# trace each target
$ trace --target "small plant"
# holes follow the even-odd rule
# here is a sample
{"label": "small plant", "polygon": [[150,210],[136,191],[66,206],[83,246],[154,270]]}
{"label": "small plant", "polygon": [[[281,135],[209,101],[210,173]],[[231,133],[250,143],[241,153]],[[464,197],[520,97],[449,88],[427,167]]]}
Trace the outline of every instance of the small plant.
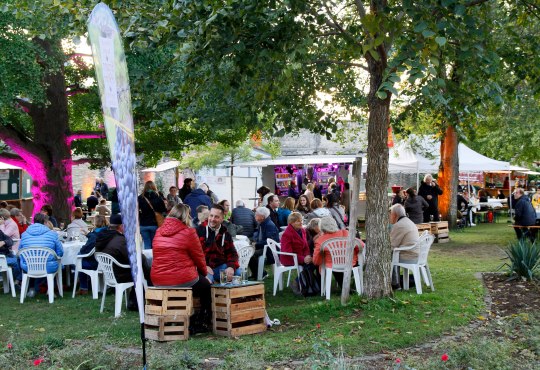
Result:
{"label": "small plant", "polygon": [[503,264],[500,268],[505,266],[508,267],[512,279],[521,278],[531,281],[538,272],[540,268],[540,243],[532,242],[526,238],[522,238],[519,240],[511,243],[505,252],[510,261]]}

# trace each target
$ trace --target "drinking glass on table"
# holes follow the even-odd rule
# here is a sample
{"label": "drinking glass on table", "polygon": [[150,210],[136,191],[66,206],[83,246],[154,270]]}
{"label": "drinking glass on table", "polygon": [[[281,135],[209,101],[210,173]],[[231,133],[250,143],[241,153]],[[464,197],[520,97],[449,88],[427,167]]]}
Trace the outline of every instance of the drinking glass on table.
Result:
{"label": "drinking glass on table", "polygon": [[221,285],[225,285],[227,282],[227,274],[226,270],[222,270],[221,272],[220,270],[220,281]]}

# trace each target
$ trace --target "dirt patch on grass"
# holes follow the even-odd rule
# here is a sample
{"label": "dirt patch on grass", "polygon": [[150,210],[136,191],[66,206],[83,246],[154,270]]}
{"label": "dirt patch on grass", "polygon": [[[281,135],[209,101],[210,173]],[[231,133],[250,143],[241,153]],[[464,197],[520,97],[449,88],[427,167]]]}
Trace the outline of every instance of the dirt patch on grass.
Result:
{"label": "dirt patch on grass", "polygon": [[502,317],[524,313],[540,312],[540,287],[539,282],[531,282],[519,280],[508,280],[508,275],[497,273],[484,273],[483,276],[485,285],[488,290],[492,300],[491,312],[497,316]]}

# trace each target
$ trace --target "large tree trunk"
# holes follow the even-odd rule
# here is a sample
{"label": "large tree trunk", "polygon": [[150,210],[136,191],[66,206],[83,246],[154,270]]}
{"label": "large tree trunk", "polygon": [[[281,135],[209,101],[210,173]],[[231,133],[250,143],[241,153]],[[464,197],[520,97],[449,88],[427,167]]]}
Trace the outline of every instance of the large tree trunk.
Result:
{"label": "large tree trunk", "polygon": [[391,255],[388,228],[389,219],[388,214],[388,200],[387,189],[389,153],[387,143],[389,120],[390,93],[384,100],[378,98],[376,94],[383,80],[383,74],[386,67],[386,61],[383,57],[379,62],[368,57],[368,65],[370,77],[370,89],[368,97],[369,116],[368,131],[368,150],[367,155],[368,159],[366,186],[367,198],[366,221],[366,235],[367,239],[365,293],[367,297],[374,298],[391,295],[391,282],[390,265]]}
{"label": "large tree trunk", "polygon": [[457,191],[459,176],[458,142],[458,137],[454,126],[450,125],[445,129],[445,134],[441,142],[441,163],[439,168],[438,179],[439,185],[444,192],[439,198],[439,211],[442,215],[444,219],[448,220],[450,226],[455,226],[457,217]]}
{"label": "large tree trunk", "polygon": [[[44,106],[34,106],[29,112],[34,125],[34,143],[37,148],[36,161],[28,166],[27,170],[33,179],[32,191],[34,196],[34,213],[38,212],[43,204],[50,204],[53,209],[55,218],[60,222],[69,223],[73,204],[72,179],[72,161],[70,145],[68,138],[69,128],[68,105],[63,67],[59,67],[45,76],[46,94],[48,103]],[[36,40],[50,58],[60,51],[60,44],[52,45],[46,41]],[[22,158],[26,155],[17,152]]]}

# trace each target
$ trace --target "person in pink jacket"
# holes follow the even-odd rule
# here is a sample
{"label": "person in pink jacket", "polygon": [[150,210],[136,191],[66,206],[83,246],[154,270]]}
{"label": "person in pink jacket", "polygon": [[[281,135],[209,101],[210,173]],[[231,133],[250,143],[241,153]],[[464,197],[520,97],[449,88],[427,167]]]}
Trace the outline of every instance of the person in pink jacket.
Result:
{"label": "person in pink jacket", "polygon": [[[306,231],[303,227],[302,222],[303,216],[298,212],[293,212],[288,217],[288,225],[283,234],[280,240],[281,244],[281,252],[295,253],[297,256],[299,265],[308,264],[312,262],[312,258],[310,254]],[[292,256],[284,255],[280,255],[280,260],[283,265],[288,266],[294,265],[294,261]]]}
{"label": "person in pink jacket", "polygon": [[12,249],[14,253],[17,253],[20,239],[19,228],[17,224],[11,217],[10,211],[4,208],[0,209],[0,229],[3,233],[14,241]]}

